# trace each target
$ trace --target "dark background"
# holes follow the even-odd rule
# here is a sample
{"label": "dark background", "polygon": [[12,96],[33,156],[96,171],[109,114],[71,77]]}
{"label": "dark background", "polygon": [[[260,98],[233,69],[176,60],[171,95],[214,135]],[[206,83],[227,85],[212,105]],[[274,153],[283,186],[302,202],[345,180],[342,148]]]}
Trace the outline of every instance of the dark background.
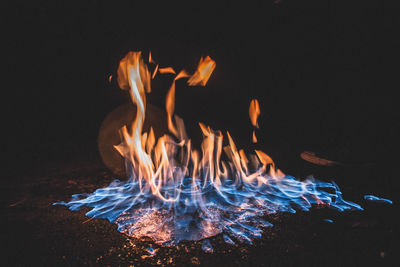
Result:
{"label": "dark background", "polygon": [[[183,81],[177,82],[176,113],[184,118],[189,132],[196,141],[200,136],[196,123],[200,121],[223,131],[229,130],[238,146],[247,149],[261,148],[273,157],[285,172],[295,175],[307,175],[315,169],[299,170],[299,154],[305,150],[314,151],[323,157],[361,168],[366,165],[372,171],[368,177],[354,175],[357,171],[338,182],[346,186],[373,189],[376,194],[397,200],[397,186],[398,100],[399,44],[398,9],[381,1],[367,2],[354,7],[333,1],[295,1],[283,0],[277,4],[269,1],[231,3],[227,1],[197,2],[186,4],[89,1],[55,3],[51,1],[38,1],[17,5],[6,4],[2,6],[3,17],[2,43],[6,45],[2,58],[3,70],[2,88],[3,112],[2,131],[7,137],[2,139],[4,180],[8,183],[18,182],[23,173],[25,177],[43,173],[47,165],[72,162],[98,161],[97,138],[100,125],[106,115],[130,98],[117,85],[115,79],[108,83],[109,74],[115,77],[119,60],[129,51],[143,51],[146,56],[151,49],[154,58],[162,65],[193,70],[201,56],[209,55],[216,61],[217,66],[206,87],[187,87]],[[248,116],[248,106],[252,98],[258,98],[261,107],[260,128],[257,133],[260,143],[255,146],[249,143],[252,129]],[[166,76],[154,80],[148,102],[164,110],[165,95],[171,82]],[[336,178],[335,173],[344,172],[340,168],[329,174]]]}
{"label": "dark background", "polygon": [[[115,73],[120,59],[130,50],[141,50],[146,54],[151,50],[155,59],[162,64],[180,69],[193,69],[201,56],[210,55],[217,63],[217,67],[206,88],[189,88],[182,82],[178,84],[176,111],[190,124],[201,120],[217,129],[229,130],[245,145],[252,130],[248,118],[248,106],[252,98],[257,98],[261,104],[260,130],[258,134],[261,142],[286,143],[301,149],[326,151],[327,157],[357,161],[387,161],[397,138],[394,130],[397,122],[395,114],[399,49],[396,9],[378,3],[356,8],[341,6],[330,1],[283,1],[278,4],[267,2],[232,4],[228,2],[187,5],[155,4],[139,4],[134,1],[113,3],[98,1],[84,1],[80,4],[43,2],[4,7],[5,17],[3,41],[7,46],[3,63],[6,70],[3,82],[3,98],[5,105],[3,129],[10,136],[3,141],[8,160],[18,163],[19,168],[30,168],[29,163],[36,167],[39,161],[75,158],[97,149],[96,140],[100,124],[106,115],[118,105],[129,100],[124,92],[120,91],[115,82],[109,83],[108,76]],[[170,82],[164,77],[153,83],[153,91],[148,97],[149,102],[164,109],[164,98]],[[7,164],[12,170],[16,166]]]}

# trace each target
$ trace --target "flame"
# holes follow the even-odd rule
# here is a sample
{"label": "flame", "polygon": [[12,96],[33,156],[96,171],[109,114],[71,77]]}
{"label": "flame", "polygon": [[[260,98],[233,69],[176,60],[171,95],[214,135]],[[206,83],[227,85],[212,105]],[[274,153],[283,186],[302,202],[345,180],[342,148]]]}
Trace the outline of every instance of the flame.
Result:
{"label": "flame", "polygon": [[176,137],[177,135],[177,130],[172,120],[172,116],[174,112],[175,106],[175,81],[174,81],[171,86],[167,94],[166,99],[166,107],[168,122],[168,128]]}
{"label": "flame", "polygon": [[[258,116],[259,116],[261,112],[260,111],[259,104],[257,99],[253,99],[250,104],[249,111],[249,115],[251,122],[254,127],[259,128],[258,121]],[[253,130],[252,137],[252,141],[253,143],[257,143],[258,141],[257,136],[256,138],[255,130]]]}
{"label": "flame", "polygon": [[149,63],[157,64],[156,63],[152,58],[152,55],[150,50],[149,55],[149,60],[148,58]]}
{"label": "flame", "polygon": [[189,79],[187,83],[191,86],[199,85],[204,86],[206,85],[216,65],[215,61],[213,60],[208,56],[204,58],[201,58],[196,71]]}
{"label": "flame", "polygon": [[257,99],[253,99],[250,104],[249,111],[249,115],[251,122],[253,126],[259,128],[257,120],[258,120],[258,116],[260,115],[260,111],[259,104]]}
{"label": "flame", "polygon": [[158,64],[157,64],[154,70],[152,76],[152,78],[153,80],[158,70],[159,66]]}
{"label": "flame", "polygon": [[[249,242],[254,238],[261,237],[262,227],[267,227],[272,225],[262,219],[261,215],[280,211],[295,212],[294,207],[307,210],[314,204],[325,204],[338,210],[361,209],[359,205],[343,200],[339,189],[335,183],[327,183],[309,179],[301,182],[277,169],[273,159],[261,150],[257,150],[247,156],[243,149],[238,149],[229,132],[225,133],[228,141],[224,142],[224,133],[212,129],[203,123],[198,123],[204,139],[199,150],[195,149],[186,134],[183,120],[174,115],[175,103],[175,81],[187,77],[189,86],[206,84],[216,64],[209,56],[202,58],[195,73],[190,76],[184,69],[176,75],[166,97],[166,107],[169,130],[175,137],[166,134],[156,139],[152,127],[149,132],[143,132],[143,123],[145,118],[146,92],[151,92],[150,80],[155,74],[151,76],[147,66],[141,58],[141,52],[129,52],[121,61],[118,68],[118,83],[121,89],[128,90],[132,101],[137,107],[136,116],[130,127],[124,126],[121,130],[122,143],[114,147],[125,159],[130,178],[125,182],[116,180],[107,187],[99,189],[88,195],[75,195],[69,203],[59,202],[75,210],[85,207],[93,208],[87,213],[87,217],[102,218],[117,223],[119,231],[135,237],[150,236],[157,242],[163,244],[174,244],[182,240],[197,240],[215,235],[223,231],[240,241]],[[250,105],[249,112],[252,125],[258,128],[257,119],[260,114],[258,101],[254,99]],[[176,73],[172,68],[160,68],[159,73]],[[149,54],[149,62],[156,64]],[[233,242],[229,237],[224,239]]]}
{"label": "flame", "polygon": [[252,138],[252,142],[255,143],[259,142],[258,141],[257,138],[255,134],[255,130],[253,130]]}
{"label": "flame", "polygon": [[[141,52],[129,52],[120,62],[117,72],[118,76],[117,80],[120,88],[124,90],[129,90],[130,88],[132,92],[137,92],[143,94],[145,89],[147,93],[151,92],[150,83],[150,74],[147,67],[144,63],[141,57]],[[142,97],[142,102],[146,103],[144,93]],[[135,98],[132,98],[135,104]]]}
{"label": "flame", "polygon": [[158,71],[162,74],[170,73],[171,74],[176,74],[175,70],[171,67],[166,67],[164,68],[159,68]]}

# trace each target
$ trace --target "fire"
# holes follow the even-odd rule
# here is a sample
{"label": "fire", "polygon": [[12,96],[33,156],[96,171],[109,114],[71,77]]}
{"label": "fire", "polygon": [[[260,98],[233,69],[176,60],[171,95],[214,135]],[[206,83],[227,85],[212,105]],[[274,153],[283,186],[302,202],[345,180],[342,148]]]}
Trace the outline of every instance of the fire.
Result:
{"label": "fire", "polygon": [[197,71],[189,78],[188,83],[190,86],[199,85],[205,86],[207,84],[208,80],[210,77],[215,68],[216,64],[209,56],[206,57],[201,59],[198,65]]}
{"label": "fire", "polygon": [[175,70],[171,67],[166,67],[164,68],[160,68],[158,69],[159,73],[163,74],[168,73],[172,74],[176,74]]}
{"label": "fire", "polygon": [[[71,201],[57,203],[69,206],[71,210],[77,210],[83,207],[93,208],[86,215],[93,218],[105,218],[117,224],[119,231],[135,237],[149,236],[161,244],[175,244],[181,240],[198,240],[224,232],[239,241],[249,242],[253,239],[261,236],[262,228],[272,225],[261,218],[262,215],[279,212],[295,212],[295,207],[306,211],[314,204],[323,204],[339,210],[362,209],[359,205],[343,200],[339,189],[335,183],[328,183],[310,179],[301,181],[285,174],[277,168],[272,158],[260,150],[255,150],[254,154],[246,155],[243,150],[237,148],[233,139],[227,131],[226,141],[223,133],[199,122],[203,138],[200,150],[194,148],[186,133],[183,120],[174,115],[175,103],[175,80],[187,78],[188,86],[206,85],[217,64],[208,56],[201,59],[195,72],[191,74],[184,70],[177,73],[172,67],[160,68],[149,54],[149,63],[156,65],[155,70],[152,75],[140,52],[129,52],[121,61],[118,68],[118,83],[121,89],[128,90],[132,101],[137,107],[136,116],[130,127],[124,126],[121,130],[121,144],[114,147],[125,159],[129,178],[126,182],[114,181],[108,187],[99,189],[91,194],[75,195]],[[166,73],[175,75],[166,97],[166,109],[168,121],[168,128],[172,135],[165,134],[156,140],[152,127],[149,132],[142,132],[145,118],[146,93],[151,91],[150,80],[154,78],[157,71],[161,74]],[[252,125],[258,127],[257,119],[260,114],[259,102],[252,99],[249,110],[249,114]],[[224,239],[233,242],[227,235]],[[256,137],[253,132],[254,143]]]}
{"label": "fire", "polygon": [[257,99],[253,99],[250,104],[249,111],[249,115],[252,125],[258,128],[259,128],[257,120],[258,120],[258,116],[261,114],[259,104]]}
{"label": "fire", "polygon": [[[259,104],[257,99],[253,99],[250,104],[249,111],[249,115],[251,122],[254,127],[259,128],[258,121],[258,116],[259,116],[261,112],[260,111]],[[257,143],[258,141],[255,132],[255,130],[253,130],[252,137],[252,141],[253,143]]]}

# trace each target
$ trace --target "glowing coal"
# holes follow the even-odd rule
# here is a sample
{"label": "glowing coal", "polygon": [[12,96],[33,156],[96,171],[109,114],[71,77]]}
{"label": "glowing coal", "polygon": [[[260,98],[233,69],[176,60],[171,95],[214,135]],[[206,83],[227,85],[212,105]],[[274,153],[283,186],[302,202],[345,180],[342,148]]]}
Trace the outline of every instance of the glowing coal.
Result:
{"label": "glowing coal", "polygon": [[[205,86],[217,64],[209,57],[201,59],[197,69],[192,76],[183,70],[176,75],[167,94],[166,109],[168,116],[168,127],[173,136],[165,134],[156,141],[152,128],[149,132],[142,133],[142,129],[145,118],[146,93],[151,91],[151,80],[159,73],[176,74],[170,66],[161,68],[149,55],[149,63],[155,66],[152,75],[139,52],[130,52],[121,60],[118,70],[118,82],[121,89],[128,90],[132,101],[137,107],[136,117],[130,127],[124,126],[121,130],[122,143],[114,148],[125,158],[129,179],[125,181],[116,180],[106,187],[89,194],[73,195],[72,201],[55,203],[67,206],[72,210],[78,210],[85,207],[92,209],[85,215],[92,218],[104,218],[118,225],[118,230],[133,237],[149,236],[161,244],[175,244],[182,240],[199,240],[224,232],[224,240],[228,243],[233,243],[232,238],[240,242],[249,242],[261,236],[263,228],[273,226],[263,219],[264,215],[279,212],[293,212],[297,209],[308,211],[313,205],[325,205],[340,211],[353,209],[362,210],[359,205],[343,200],[341,192],[336,184],[309,179],[301,181],[285,174],[276,167],[272,159],[259,149],[247,157],[243,150],[238,150],[230,134],[226,132],[227,142],[224,146],[224,135],[201,123],[200,128],[204,136],[200,151],[193,148],[186,134],[183,121],[177,117],[173,116],[175,104],[175,81],[186,77],[189,86]],[[253,126],[258,127],[257,118],[260,114],[258,100],[253,100],[248,111]],[[205,243],[205,249],[212,252],[212,247]],[[257,141],[253,132],[253,143]]]}

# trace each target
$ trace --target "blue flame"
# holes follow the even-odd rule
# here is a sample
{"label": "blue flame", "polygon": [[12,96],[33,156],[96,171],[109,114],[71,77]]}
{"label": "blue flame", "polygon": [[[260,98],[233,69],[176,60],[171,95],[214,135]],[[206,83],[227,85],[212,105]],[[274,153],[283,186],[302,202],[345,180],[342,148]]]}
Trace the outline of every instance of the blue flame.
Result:
{"label": "blue flame", "polygon": [[[333,182],[329,183],[320,181],[310,178],[304,181],[298,180],[291,176],[287,176],[282,179],[269,179],[269,183],[260,186],[249,183],[243,183],[235,184],[233,180],[227,179],[217,191],[210,181],[202,191],[193,191],[193,185],[184,182],[177,186],[182,191],[178,202],[164,202],[150,193],[152,192],[141,191],[138,183],[131,179],[126,182],[115,180],[107,187],[98,189],[90,194],[76,194],[71,201],[54,203],[67,206],[71,210],[76,211],[85,207],[92,209],[86,213],[87,217],[108,219],[112,223],[117,223],[119,231],[135,237],[150,236],[157,242],[163,244],[175,244],[182,240],[199,240],[224,232],[240,242],[252,243],[252,239],[261,237],[263,228],[273,226],[268,222],[262,219],[263,215],[279,212],[286,212],[295,213],[297,208],[306,212],[314,205],[325,205],[338,211],[351,210],[362,210],[360,205],[344,200],[338,186]],[[168,187],[162,192],[168,195]]]}
{"label": "blue flame", "polygon": [[365,195],[364,198],[366,200],[376,202],[383,203],[392,204],[393,202],[391,200],[383,198],[378,197],[371,195]]}

